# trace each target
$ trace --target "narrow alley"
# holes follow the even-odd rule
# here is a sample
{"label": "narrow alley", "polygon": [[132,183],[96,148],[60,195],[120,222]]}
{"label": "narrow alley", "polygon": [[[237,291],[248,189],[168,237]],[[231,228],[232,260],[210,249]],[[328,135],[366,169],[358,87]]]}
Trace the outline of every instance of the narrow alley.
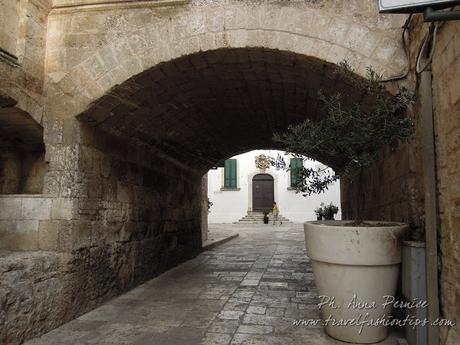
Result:
{"label": "narrow alley", "polygon": [[[278,226],[260,224],[256,225],[215,225],[210,228],[211,233],[238,231],[239,237],[202,254],[90,312],[38,338],[25,343],[29,345],[84,345],[88,344],[109,345],[267,345],[329,345],[344,344],[327,336],[321,327],[295,326],[294,320],[319,319],[314,281],[309,260],[305,254],[302,224],[293,224]],[[395,345],[398,341],[394,335],[385,340],[382,345]]]}

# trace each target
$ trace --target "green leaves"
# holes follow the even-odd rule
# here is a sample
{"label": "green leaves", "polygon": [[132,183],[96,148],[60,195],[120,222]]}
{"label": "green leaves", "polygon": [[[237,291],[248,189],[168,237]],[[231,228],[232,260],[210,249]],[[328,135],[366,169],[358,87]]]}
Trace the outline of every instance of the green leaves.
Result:
{"label": "green leaves", "polygon": [[314,210],[314,211],[318,218],[318,220],[323,220],[321,219],[328,220],[334,220],[334,216],[338,213],[339,209],[338,207],[331,202],[329,205],[324,205],[324,203],[321,203],[319,207]]}
{"label": "green leaves", "polygon": [[[369,167],[377,160],[382,148],[386,146],[395,149],[401,141],[407,141],[413,136],[414,126],[411,118],[405,116],[407,108],[413,101],[413,97],[407,89],[401,88],[395,96],[386,92],[380,81],[381,77],[369,67],[366,79],[357,78],[346,61],[337,66],[337,76],[346,80],[354,86],[362,90],[364,94],[363,99],[370,100],[369,105],[365,107],[358,103],[345,106],[341,94],[325,95],[320,91],[317,96],[323,105],[324,115],[321,119],[315,121],[308,119],[298,125],[290,126],[286,132],[273,135],[273,140],[283,145],[286,151],[292,152],[318,160],[332,167],[338,175],[346,176],[352,179],[363,169]],[[297,189],[307,195],[325,191],[330,183],[336,180],[338,176],[303,168],[303,181],[299,185]]]}

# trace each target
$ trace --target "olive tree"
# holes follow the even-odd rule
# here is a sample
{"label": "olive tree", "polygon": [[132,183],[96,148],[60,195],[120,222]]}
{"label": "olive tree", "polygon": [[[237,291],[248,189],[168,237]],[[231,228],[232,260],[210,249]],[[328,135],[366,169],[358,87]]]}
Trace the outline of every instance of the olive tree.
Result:
{"label": "olive tree", "polygon": [[[381,81],[381,77],[370,67],[367,71],[367,78],[358,78],[346,61],[339,64],[335,72],[338,78],[342,79],[349,85],[361,91],[365,104],[357,102],[350,104],[345,95],[338,93],[327,95],[319,90],[318,95],[324,114],[319,120],[307,119],[301,123],[289,126],[286,132],[274,134],[273,140],[288,152],[294,152],[299,158],[308,157],[330,165],[334,170],[328,169],[298,168],[297,174],[301,176],[294,188],[306,196],[311,194],[324,192],[330,184],[340,177],[347,177],[350,181],[358,183],[356,199],[356,221],[360,222],[362,209],[358,199],[361,192],[361,179],[363,170],[373,165],[378,158],[383,148],[387,146],[394,150],[403,141],[407,141],[413,136],[414,128],[412,118],[406,116],[407,109],[413,101],[413,95],[406,89],[401,87],[395,95],[387,92]],[[279,158],[272,160],[272,164],[289,169]]]}

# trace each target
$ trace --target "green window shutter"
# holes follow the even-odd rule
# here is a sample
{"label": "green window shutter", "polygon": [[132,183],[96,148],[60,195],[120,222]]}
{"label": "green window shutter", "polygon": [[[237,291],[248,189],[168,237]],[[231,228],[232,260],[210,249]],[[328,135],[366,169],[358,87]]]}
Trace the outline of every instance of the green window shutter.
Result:
{"label": "green window shutter", "polygon": [[303,159],[299,158],[291,158],[290,161],[290,171],[291,183],[291,187],[294,188],[299,185],[302,181],[302,179]]}
{"label": "green window shutter", "polygon": [[224,188],[237,188],[237,160],[235,159],[229,159],[225,161],[224,174]]}

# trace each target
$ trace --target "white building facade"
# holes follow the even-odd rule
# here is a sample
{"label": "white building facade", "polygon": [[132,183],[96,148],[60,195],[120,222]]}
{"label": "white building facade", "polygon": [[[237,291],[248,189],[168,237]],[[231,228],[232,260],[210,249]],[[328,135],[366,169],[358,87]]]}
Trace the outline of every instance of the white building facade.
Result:
{"label": "white building facade", "polygon": [[[339,212],[334,219],[341,219],[340,204],[340,181],[333,183],[326,192],[304,197],[301,193],[297,193],[292,186],[296,177],[293,172],[275,168],[264,163],[263,156],[276,158],[279,153],[284,159],[287,164],[301,164],[301,160],[281,151],[273,150],[255,150],[233,157],[225,162],[225,167],[209,170],[208,175],[208,197],[212,203],[208,217],[209,223],[231,223],[236,222],[252,211],[260,211],[264,208],[270,207],[273,201],[277,202],[281,215],[294,222],[301,222],[317,219],[314,211],[322,203],[327,204],[332,203],[339,206]],[[324,167],[321,163],[305,159],[304,166],[313,168]],[[255,163],[258,157],[258,164]]]}

